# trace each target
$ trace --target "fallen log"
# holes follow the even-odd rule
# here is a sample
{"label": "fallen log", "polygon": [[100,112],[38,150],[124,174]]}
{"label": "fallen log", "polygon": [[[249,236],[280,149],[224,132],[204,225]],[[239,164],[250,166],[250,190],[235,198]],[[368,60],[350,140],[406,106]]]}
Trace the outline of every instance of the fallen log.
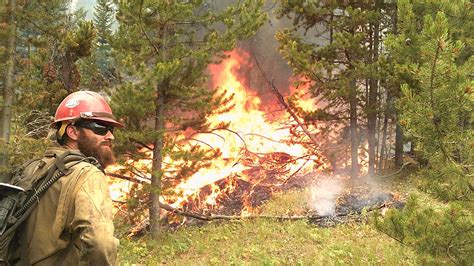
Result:
{"label": "fallen log", "polygon": [[345,213],[337,213],[333,215],[295,215],[291,216],[283,215],[243,215],[245,216],[237,215],[232,216],[226,215],[203,215],[191,212],[183,211],[166,204],[160,203],[160,208],[161,208],[173,213],[184,216],[194,218],[205,221],[222,220],[233,220],[256,219],[265,219],[288,220],[303,220],[301,219],[319,220],[338,217],[343,217],[353,215],[359,215],[363,212],[369,212],[392,206],[399,202],[389,202],[367,208],[357,211]]}
{"label": "fallen log", "polygon": [[[386,202],[384,203],[357,211],[344,213],[337,213],[333,215],[316,215],[318,214],[310,215],[247,215],[243,216],[237,215],[204,215],[192,212],[187,212],[163,203],[160,203],[160,208],[173,213],[179,215],[196,219],[203,221],[226,220],[238,220],[261,219],[271,219],[281,221],[286,221],[307,220],[313,223],[344,217],[352,217],[361,215],[364,212],[370,212],[399,205],[402,203],[400,202]],[[130,237],[138,234],[144,231],[149,226],[149,219],[146,218],[137,226],[131,229],[127,232],[127,236]]]}

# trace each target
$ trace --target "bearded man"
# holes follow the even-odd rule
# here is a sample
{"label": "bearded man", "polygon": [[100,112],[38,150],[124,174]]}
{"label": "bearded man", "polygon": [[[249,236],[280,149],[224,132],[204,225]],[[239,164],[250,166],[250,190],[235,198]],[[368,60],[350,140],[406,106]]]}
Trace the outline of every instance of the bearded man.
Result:
{"label": "bearded man", "polygon": [[[57,143],[48,149],[45,154],[45,160],[58,157],[65,152],[69,150],[77,151],[88,157],[94,157],[99,164],[92,164],[86,161],[76,162],[70,166],[69,171],[52,185],[39,200],[37,207],[26,220],[20,236],[20,265],[114,265],[116,260],[118,241],[113,235],[114,227],[112,220],[112,204],[109,194],[105,175],[103,169],[116,161],[112,150],[114,138],[113,131],[114,127],[124,127],[113,116],[111,109],[103,97],[97,93],[89,91],[80,91],[68,95],[60,104],[56,112],[53,127],[57,130],[56,135]],[[40,170],[31,168],[32,174]]]}

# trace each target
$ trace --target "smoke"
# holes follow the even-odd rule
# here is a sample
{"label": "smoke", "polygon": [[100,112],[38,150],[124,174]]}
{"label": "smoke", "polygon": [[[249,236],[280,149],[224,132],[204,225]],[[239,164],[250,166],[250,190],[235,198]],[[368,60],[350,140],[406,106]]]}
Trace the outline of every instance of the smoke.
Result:
{"label": "smoke", "polygon": [[[238,72],[239,76],[239,80],[247,80],[246,86],[254,92],[261,100],[263,104],[260,106],[267,111],[272,111],[273,106],[278,103],[276,98],[269,89],[269,85],[262,75],[265,75],[267,79],[271,80],[275,86],[286,97],[290,92],[289,88],[291,83],[292,71],[286,60],[282,56],[279,52],[279,44],[274,35],[281,30],[292,27],[292,20],[285,17],[281,18],[277,18],[276,11],[278,7],[274,1],[266,0],[262,10],[268,15],[268,19],[257,31],[255,35],[250,38],[239,41],[237,47],[249,53],[248,65],[241,65]],[[233,0],[207,0],[206,2],[209,9],[216,11],[222,11],[231,5],[235,5],[237,1]],[[262,73],[257,69],[255,60],[257,60],[264,73]]]}
{"label": "smoke", "polygon": [[336,199],[343,190],[343,184],[340,180],[334,179],[320,179],[316,184],[312,185],[311,190],[311,207],[317,211],[318,215],[334,215],[336,206]]}

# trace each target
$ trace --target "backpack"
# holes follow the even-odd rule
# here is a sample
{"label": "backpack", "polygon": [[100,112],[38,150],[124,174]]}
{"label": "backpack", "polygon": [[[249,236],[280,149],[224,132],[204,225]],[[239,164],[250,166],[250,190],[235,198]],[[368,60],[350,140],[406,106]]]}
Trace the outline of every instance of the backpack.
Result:
{"label": "backpack", "polygon": [[87,162],[101,168],[97,160],[92,157],[88,157],[77,151],[68,150],[58,156],[51,154],[42,159],[33,159],[23,164],[8,175],[10,183],[0,183],[0,265],[8,265],[19,258],[18,241],[18,237],[16,233],[22,224],[28,217],[35,208],[40,198],[48,189],[55,182],[64,175],[68,175],[71,171],[73,166],[81,162]]}

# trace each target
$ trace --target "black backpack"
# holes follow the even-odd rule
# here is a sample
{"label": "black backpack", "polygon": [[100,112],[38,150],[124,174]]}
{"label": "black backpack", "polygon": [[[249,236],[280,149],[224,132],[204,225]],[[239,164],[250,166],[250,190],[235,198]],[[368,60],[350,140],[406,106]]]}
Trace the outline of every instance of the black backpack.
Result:
{"label": "black backpack", "polygon": [[[88,157],[77,151],[69,150],[57,156],[53,154],[42,159],[36,159],[28,161],[9,174],[7,178],[12,181],[5,183],[0,183],[0,265],[8,265],[15,262],[19,258],[18,249],[19,245],[18,238],[16,233],[23,222],[35,208],[40,198],[49,187],[61,177],[70,173],[72,167],[81,162],[87,162],[97,166],[101,169],[96,159],[92,157]],[[33,173],[28,176],[28,172]]]}

